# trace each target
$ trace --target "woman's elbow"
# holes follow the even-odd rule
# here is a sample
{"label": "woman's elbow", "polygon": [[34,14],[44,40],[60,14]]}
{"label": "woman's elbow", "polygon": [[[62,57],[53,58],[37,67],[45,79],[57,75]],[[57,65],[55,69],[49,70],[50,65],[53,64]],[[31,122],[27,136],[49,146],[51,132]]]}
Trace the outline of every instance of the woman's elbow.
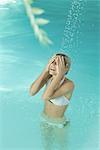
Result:
{"label": "woman's elbow", "polygon": [[36,92],[31,89],[29,89],[29,94],[30,96],[34,96],[37,92]]}
{"label": "woman's elbow", "polygon": [[42,95],[42,99],[46,101],[50,99],[50,96],[46,95]]}
{"label": "woman's elbow", "polygon": [[50,100],[53,94],[53,91],[48,91],[50,92],[47,91],[43,93],[42,98],[44,100]]}

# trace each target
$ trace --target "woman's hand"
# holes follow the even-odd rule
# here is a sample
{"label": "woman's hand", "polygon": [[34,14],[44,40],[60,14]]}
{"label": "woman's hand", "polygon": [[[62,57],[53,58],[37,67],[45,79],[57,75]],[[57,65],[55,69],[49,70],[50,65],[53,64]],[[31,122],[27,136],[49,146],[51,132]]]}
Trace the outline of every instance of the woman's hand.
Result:
{"label": "woman's hand", "polygon": [[49,73],[49,67],[51,63],[55,60],[56,56],[55,54],[49,61],[45,69],[45,71]]}
{"label": "woman's hand", "polygon": [[56,66],[57,75],[59,75],[63,76],[66,72],[66,66],[65,65],[63,56],[58,56],[56,60],[57,65]]}

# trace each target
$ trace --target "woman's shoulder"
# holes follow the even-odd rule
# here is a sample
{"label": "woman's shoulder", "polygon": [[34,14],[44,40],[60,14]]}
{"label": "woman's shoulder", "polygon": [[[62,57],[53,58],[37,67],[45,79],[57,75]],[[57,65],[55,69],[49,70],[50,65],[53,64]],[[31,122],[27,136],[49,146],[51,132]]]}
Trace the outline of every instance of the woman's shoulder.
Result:
{"label": "woman's shoulder", "polygon": [[66,78],[68,77],[65,77],[64,84],[70,84],[70,87],[71,85],[74,89],[75,83],[74,85],[74,81],[71,81],[73,80]]}

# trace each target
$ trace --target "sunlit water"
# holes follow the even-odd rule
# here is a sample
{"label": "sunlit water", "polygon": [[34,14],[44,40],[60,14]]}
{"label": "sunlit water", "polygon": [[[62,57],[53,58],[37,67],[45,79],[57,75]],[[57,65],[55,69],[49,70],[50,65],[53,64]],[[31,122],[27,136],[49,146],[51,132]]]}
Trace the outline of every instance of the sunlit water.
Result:
{"label": "sunlit water", "polygon": [[[49,37],[53,40],[54,44],[49,47],[45,47],[42,45],[35,39],[34,34],[27,17],[25,11],[22,1],[19,0],[15,1],[8,0],[2,1],[0,0],[0,150],[99,150],[99,135],[98,131],[99,127],[98,115],[99,107],[98,109],[99,101],[99,68],[99,49],[98,51],[99,43],[99,26],[100,22],[99,15],[99,8],[100,4],[99,1],[84,1],[84,3],[78,0],[77,12],[73,12],[74,10],[76,0],[72,1],[64,0],[61,1],[39,0],[34,3],[35,6],[45,9],[45,14],[42,16],[50,20],[50,23],[43,28],[48,32]],[[39,76],[41,72],[44,68],[47,63],[49,58],[55,53],[59,51],[60,48],[71,57],[72,61],[71,69],[67,76],[74,81],[75,85],[75,89],[68,108],[65,114],[67,116],[70,118],[70,124],[62,129],[44,126],[40,120],[40,115],[43,109],[44,103],[41,98],[44,88],[36,95],[32,98],[29,94],[29,88],[32,82]],[[67,18],[71,24],[71,25],[68,31],[68,25]],[[78,17],[76,18],[72,17],[74,13]],[[69,38],[72,34],[72,40]]]}

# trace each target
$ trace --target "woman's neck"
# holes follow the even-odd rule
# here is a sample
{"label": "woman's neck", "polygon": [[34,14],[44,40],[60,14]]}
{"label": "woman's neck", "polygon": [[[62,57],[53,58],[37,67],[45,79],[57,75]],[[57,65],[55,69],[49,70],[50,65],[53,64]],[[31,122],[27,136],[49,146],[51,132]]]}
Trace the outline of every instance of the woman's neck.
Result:
{"label": "woman's neck", "polygon": [[[56,76],[54,74],[51,78],[52,81]],[[62,76],[61,81],[66,77],[64,76]]]}

